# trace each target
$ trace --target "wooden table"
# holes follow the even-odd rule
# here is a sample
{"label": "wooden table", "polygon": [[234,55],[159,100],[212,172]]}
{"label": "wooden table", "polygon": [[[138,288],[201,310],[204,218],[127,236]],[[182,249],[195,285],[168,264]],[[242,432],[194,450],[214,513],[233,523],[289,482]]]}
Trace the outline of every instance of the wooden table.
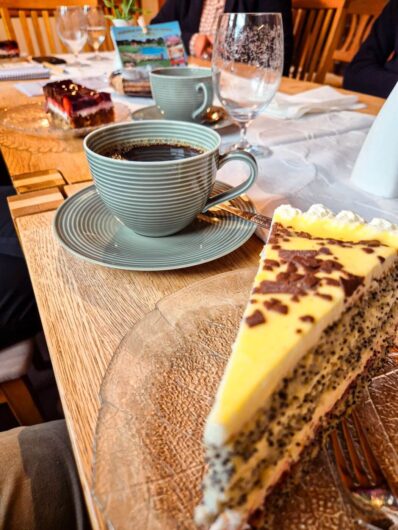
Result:
{"label": "wooden table", "polygon": [[[27,261],[45,332],[80,475],[94,529],[104,528],[104,520],[90,493],[93,475],[93,443],[100,403],[99,391],[105,374],[115,352],[126,333],[166,295],[192,283],[219,273],[256,265],[262,244],[255,236],[236,252],[216,261],[190,269],[155,273],[138,273],[107,269],[89,264],[72,257],[57,244],[52,233],[53,211],[19,216],[16,223]],[[0,142],[12,175],[57,167],[69,184],[89,179],[87,166],[80,141],[63,142],[25,137],[21,135],[8,135],[1,130]],[[8,84],[0,86],[0,106],[17,105],[30,101]],[[292,94],[310,88],[313,84],[285,79],[281,89]],[[365,112],[376,114],[384,100],[367,96],[359,96],[368,106]]]}

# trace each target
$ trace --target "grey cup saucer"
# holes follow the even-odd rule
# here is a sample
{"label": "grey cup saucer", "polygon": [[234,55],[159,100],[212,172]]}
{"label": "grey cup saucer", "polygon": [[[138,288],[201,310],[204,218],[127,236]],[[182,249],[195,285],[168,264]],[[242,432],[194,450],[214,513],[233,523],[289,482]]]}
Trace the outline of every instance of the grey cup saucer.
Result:
{"label": "grey cup saucer", "polygon": [[[142,108],[136,111],[131,113],[131,119],[134,121],[159,120],[164,118],[159,108],[155,105]],[[227,117],[216,122],[211,125],[209,125],[211,129],[215,130],[220,131],[229,127],[236,127],[236,125],[228,115]],[[208,125],[207,123],[203,122],[202,125]]]}
{"label": "grey cup saucer", "polygon": [[[112,268],[128,270],[153,271],[170,270],[198,265],[222,257],[237,249],[249,239],[256,229],[255,225],[225,212],[200,214],[197,219],[183,231],[171,236],[159,238],[152,238],[141,236],[128,229],[109,212],[102,202],[94,186],[90,186],[65,201],[56,212],[53,227],[56,236],[61,245],[74,255],[92,263]],[[251,203],[238,197],[231,202],[234,206],[251,211],[255,211]],[[228,189],[228,185],[216,181],[213,193],[219,193]]]}

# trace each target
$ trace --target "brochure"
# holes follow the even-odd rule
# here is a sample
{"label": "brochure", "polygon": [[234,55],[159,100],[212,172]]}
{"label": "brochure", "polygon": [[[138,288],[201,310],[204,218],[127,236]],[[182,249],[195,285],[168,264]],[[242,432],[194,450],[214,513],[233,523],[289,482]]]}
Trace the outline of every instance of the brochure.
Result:
{"label": "brochure", "polygon": [[171,22],[169,23],[155,24],[147,26],[143,29],[141,26],[113,27],[111,29],[112,35],[123,69],[136,69],[148,72],[155,68],[173,66],[185,66],[187,63],[187,57],[181,36],[181,30],[178,22]]}

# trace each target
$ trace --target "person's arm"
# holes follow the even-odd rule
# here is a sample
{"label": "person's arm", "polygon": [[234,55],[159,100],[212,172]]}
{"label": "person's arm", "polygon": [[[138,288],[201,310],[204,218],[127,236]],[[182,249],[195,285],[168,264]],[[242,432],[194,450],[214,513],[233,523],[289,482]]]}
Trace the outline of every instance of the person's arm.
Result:
{"label": "person's arm", "polygon": [[386,98],[390,93],[398,81],[398,74],[386,68],[386,64],[395,48],[395,40],[398,35],[398,0],[390,0],[380,16],[375,23],[369,36],[363,44],[351,63],[347,66],[344,76],[344,88]]}
{"label": "person's arm", "polygon": [[151,21],[151,23],[160,23],[169,22],[173,21],[178,20],[178,0],[167,0],[163,5],[155,17]]}
{"label": "person's arm", "polygon": [[[179,7],[180,0],[167,0],[163,5],[156,16],[151,20],[151,24],[162,23],[176,21],[180,22],[181,26]],[[190,47],[190,41],[193,35],[193,32],[186,31],[182,30],[182,38],[185,48],[186,52],[189,53]]]}

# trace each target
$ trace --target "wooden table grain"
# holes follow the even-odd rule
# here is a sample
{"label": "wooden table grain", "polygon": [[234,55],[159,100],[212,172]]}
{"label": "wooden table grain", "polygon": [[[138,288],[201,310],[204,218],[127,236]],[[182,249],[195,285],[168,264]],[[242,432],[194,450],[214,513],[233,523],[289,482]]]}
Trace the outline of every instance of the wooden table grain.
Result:
{"label": "wooden table grain", "polygon": [[[78,468],[94,529],[105,529],[104,520],[92,496],[93,466],[93,446],[100,403],[100,387],[113,356],[124,337],[136,322],[155,308],[157,302],[165,296],[197,281],[216,274],[256,265],[262,244],[256,237],[251,238],[243,247],[223,258],[201,266],[175,271],[153,273],[120,271],[95,266],[75,258],[62,249],[53,236],[51,223],[55,212],[43,212],[16,218],[16,223],[28,265],[47,340]],[[52,168],[59,168],[67,183],[73,184],[89,180],[88,167],[83,153],[81,140],[63,141],[15,135],[0,130],[0,144],[12,175]],[[13,88],[11,84],[2,84],[0,88],[0,106],[18,105],[31,101]],[[296,93],[315,86],[313,84],[285,79],[282,84],[282,91]],[[367,104],[366,112],[376,115],[384,100],[368,96],[360,96],[360,100]],[[65,194],[69,195],[81,186],[65,188]]]}
{"label": "wooden table grain", "polygon": [[201,266],[169,272],[149,273],[138,273],[102,268],[79,260],[69,254],[58,245],[52,233],[51,223],[54,213],[48,212],[43,214],[17,218],[17,225],[34,287],[67,422],[88,504],[91,508],[94,528],[102,528],[101,519],[90,496],[93,467],[93,441],[100,404],[99,390],[109,363],[124,337],[143,316],[154,309],[157,302],[166,295],[192,283],[219,273],[256,265],[262,244],[254,236],[240,249],[221,259]]}

